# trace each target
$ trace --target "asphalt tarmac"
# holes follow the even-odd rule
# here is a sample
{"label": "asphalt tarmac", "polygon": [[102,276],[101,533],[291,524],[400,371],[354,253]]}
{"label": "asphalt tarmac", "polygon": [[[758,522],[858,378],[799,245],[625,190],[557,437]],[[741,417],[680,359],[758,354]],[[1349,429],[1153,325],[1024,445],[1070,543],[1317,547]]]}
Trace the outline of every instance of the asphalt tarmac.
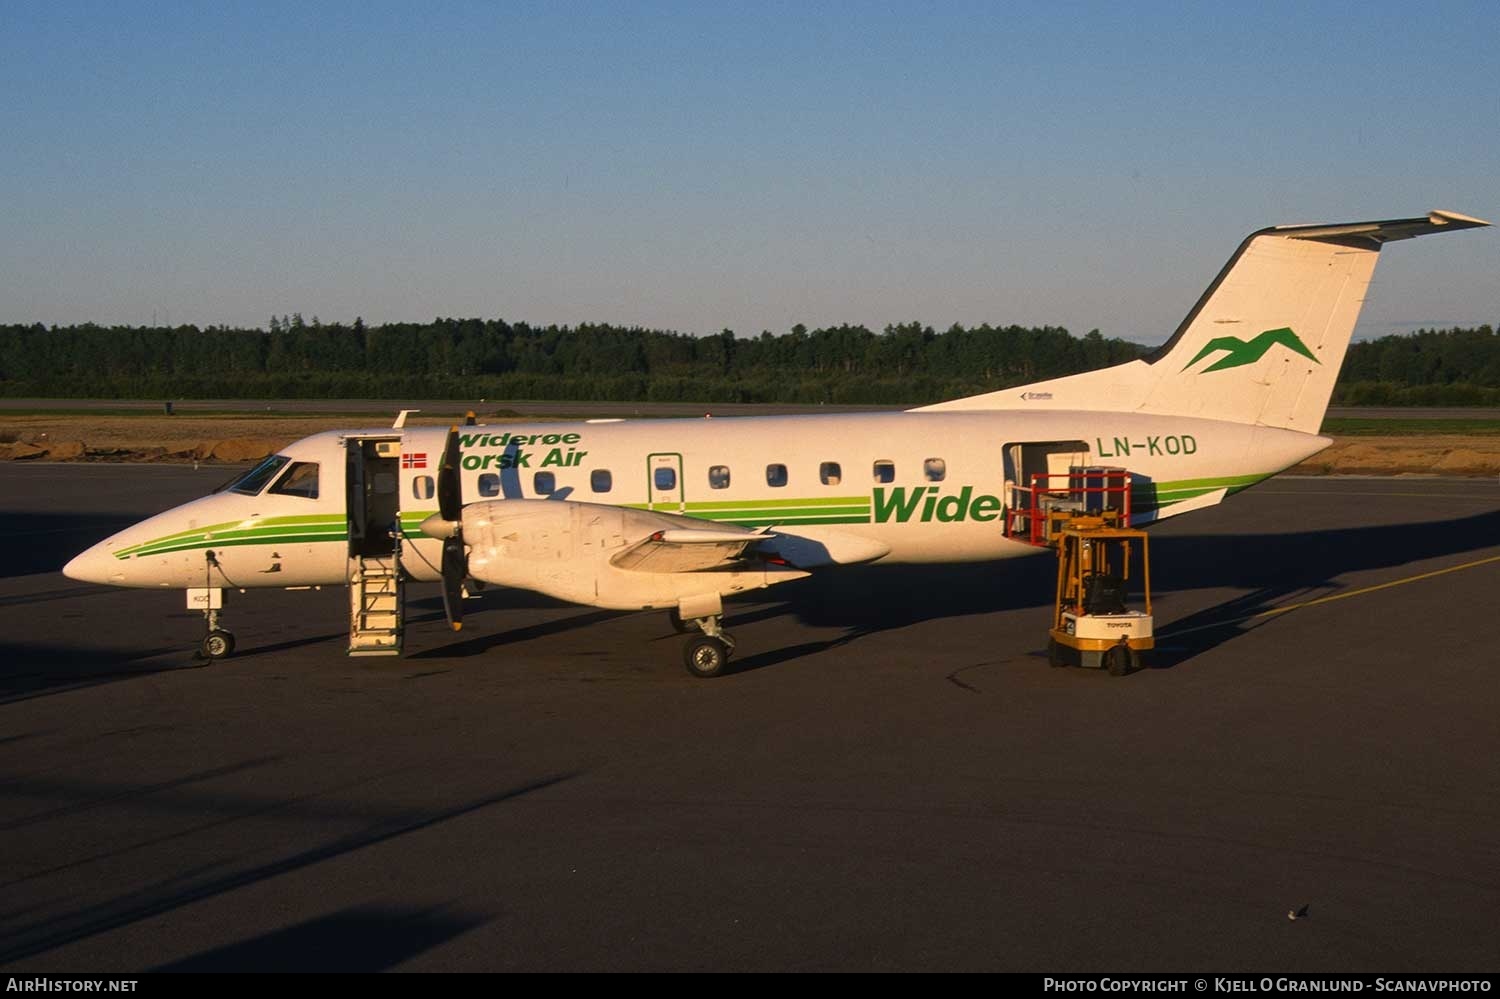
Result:
{"label": "asphalt tarmac", "polygon": [[177,466],[11,465],[0,470],[5,558],[0,567],[0,965],[9,970],[627,970],[1500,971],[1494,924],[1500,905],[1500,665],[1494,620],[1500,601],[1500,484],[1488,479],[1278,479],[1153,532],[1159,651],[1151,667],[1128,677],[1048,667],[1044,653],[1053,568],[1050,557],[997,565],[846,570],[787,585],[731,610],[739,671],[709,682],[688,677],[664,614],[615,614],[494,590],[471,602],[462,634],[447,631],[434,587],[411,587],[405,658],[346,658],[344,591],[232,593],[225,612],[242,651],[201,669],[191,655],[203,627],[177,594],[76,584],[56,571],[75,552],[130,522],[211,489],[226,472]]}

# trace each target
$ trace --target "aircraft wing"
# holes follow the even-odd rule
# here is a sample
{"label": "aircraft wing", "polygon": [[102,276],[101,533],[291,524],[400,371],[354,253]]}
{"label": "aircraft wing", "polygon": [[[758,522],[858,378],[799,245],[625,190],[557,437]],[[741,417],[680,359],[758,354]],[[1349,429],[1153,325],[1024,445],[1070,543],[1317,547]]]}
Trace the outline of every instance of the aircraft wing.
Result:
{"label": "aircraft wing", "polygon": [[531,589],[574,602],[620,609],[675,606],[683,599],[706,592],[729,594],[756,589],[808,575],[776,557],[756,558],[752,548],[775,537],[771,534],[674,514],[560,499],[532,500],[509,499],[470,503],[463,507],[459,529],[467,551],[467,570],[475,578],[495,584]]}

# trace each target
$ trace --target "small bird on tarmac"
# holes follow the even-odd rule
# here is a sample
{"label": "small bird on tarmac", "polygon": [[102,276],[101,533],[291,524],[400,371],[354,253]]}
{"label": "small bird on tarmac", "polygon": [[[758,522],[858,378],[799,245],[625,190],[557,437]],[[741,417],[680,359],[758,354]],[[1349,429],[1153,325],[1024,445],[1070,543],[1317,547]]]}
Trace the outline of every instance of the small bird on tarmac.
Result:
{"label": "small bird on tarmac", "polygon": [[1287,916],[1289,920],[1295,921],[1301,918],[1306,918],[1309,914],[1310,904],[1304,905],[1299,909],[1289,910]]}

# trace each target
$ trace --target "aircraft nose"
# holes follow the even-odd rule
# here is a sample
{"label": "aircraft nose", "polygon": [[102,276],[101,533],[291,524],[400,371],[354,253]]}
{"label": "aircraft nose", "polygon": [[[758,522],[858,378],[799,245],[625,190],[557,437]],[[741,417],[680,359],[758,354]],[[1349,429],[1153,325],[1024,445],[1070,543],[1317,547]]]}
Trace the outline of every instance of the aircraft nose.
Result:
{"label": "aircraft nose", "polygon": [[61,569],[65,576],[75,580],[105,585],[113,581],[110,577],[119,573],[116,561],[102,542],[88,549],[71,560]]}

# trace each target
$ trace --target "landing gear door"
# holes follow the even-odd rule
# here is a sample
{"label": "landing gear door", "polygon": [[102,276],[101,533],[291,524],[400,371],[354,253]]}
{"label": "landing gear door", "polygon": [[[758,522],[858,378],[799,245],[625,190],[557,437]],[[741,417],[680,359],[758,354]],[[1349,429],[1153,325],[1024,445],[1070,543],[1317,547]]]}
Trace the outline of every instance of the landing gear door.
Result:
{"label": "landing gear door", "polygon": [[684,486],[682,472],[682,459],[680,453],[655,453],[648,456],[648,508],[653,511],[685,514]]}

